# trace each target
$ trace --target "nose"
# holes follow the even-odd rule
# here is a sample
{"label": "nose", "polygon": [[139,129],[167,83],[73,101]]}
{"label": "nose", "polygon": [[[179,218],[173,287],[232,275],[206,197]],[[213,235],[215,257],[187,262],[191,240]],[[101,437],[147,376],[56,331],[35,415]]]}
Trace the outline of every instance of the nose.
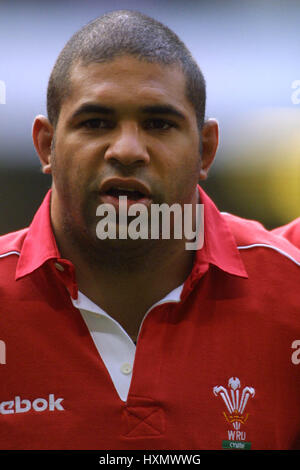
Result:
{"label": "nose", "polygon": [[110,143],[105,153],[104,159],[107,161],[116,161],[121,164],[127,166],[139,163],[140,164],[148,164],[150,159],[145,143],[140,130],[136,123],[129,122],[119,126],[114,135],[112,135]]}

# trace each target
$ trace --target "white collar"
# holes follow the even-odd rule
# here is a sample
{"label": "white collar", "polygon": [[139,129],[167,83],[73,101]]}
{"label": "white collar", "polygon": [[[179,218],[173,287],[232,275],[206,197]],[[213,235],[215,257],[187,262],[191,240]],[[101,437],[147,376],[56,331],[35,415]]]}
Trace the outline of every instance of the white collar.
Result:
{"label": "white collar", "polygon": [[[135,355],[136,346],[127,333],[120,324],[81,292],[79,290],[77,300],[71,298],[73,305],[80,310],[82,316],[91,335],[97,350],[108,371],[121,400],[126,402],[130,386]],[[159,304],[170,302],[179,302],[181,293],[183,288],[183,284],[173,290],[162,299],[154,304],[146,313],[141,324],[140,329],[144,320],[150,311]]]}

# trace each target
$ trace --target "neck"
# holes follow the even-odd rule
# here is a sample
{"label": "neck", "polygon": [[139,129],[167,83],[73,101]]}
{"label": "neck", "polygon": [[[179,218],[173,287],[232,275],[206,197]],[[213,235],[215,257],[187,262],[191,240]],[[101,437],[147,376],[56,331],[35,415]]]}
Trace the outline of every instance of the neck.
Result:
{"label": "neck", "polygon": [[195,252],[186,250],[184,246],[185,240],[148,240],[141,243],[137,241],[131,241],[127,245],[115,246],[103,242],[103,246],[99,245],[97,250],[78,244],[74,240],[70,241],[66,238],[57,242],[62,256],[70,260],[75,265],[78,287],[82,292],[101,306],[100,300],[109,292],[114,295],[137,298],[140,289],[144,298],[149,298],[150,303],[154,303],[173,289],[183,283],[188,276],[192,268]]}
{"label": "neck", "polygon": [[185,250],[181,240],[163,241],[158,240],[146,250],[99,250],[98,254],[92,258],[90,253],[71,243],[59,243],[60,251],[63,257],[69,259],[75,265],[78,289],[121,324],[131,337],[136,337],[142,320],[149,308],[185,281],[192,269],[194,258],[194,252]]}

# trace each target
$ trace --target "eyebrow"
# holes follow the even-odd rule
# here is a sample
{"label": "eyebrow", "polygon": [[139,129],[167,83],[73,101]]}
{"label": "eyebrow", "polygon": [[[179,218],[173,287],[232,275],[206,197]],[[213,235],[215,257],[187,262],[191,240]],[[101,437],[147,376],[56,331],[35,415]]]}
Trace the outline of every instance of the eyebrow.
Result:
{"label": "eyebrow", "polygon": [[113,109],[106,106],[92,103],[86,103],[82,105],[72,114],[70,120],[72,120],[83,114],[93,114],[91,113],[103,114],[107,115],[115,113]]}
{"label": "eyebrow", "polygon": [[[92,114],[92,113],[108,115],[112,115],[116,114],[114,109],[107,106],[101,105],[94,103],[83,103],[72,115],[70,120],[73,120],[79,116],[83,114]],[[146,114],[167,115],[171,115],[181,119],[185,119],[185,115],[175,107],[167,104],[168,105],[153,105],[145,106],[141,108],[141,112]]]}
{"label": "eyebrow", "polygon": [[141,108],[141,111],[147,114],[153,114],[164,115],[169,114],[167,115],[172,115],[181,119],[185,119],[185,117],[183,113],[176,108],[171,105],[149,105],[151,106],[146,106]]}

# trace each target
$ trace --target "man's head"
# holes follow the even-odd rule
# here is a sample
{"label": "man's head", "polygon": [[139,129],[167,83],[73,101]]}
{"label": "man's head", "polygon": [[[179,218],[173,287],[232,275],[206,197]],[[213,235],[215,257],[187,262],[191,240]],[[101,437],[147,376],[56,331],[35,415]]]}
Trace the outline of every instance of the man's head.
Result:
{"label": "man's head", "polygon": [[[63,232],[87,250],[91,246],[96,251],[106,246],[96,238],[96,210],[99,204],[115,203],[116,195],[129,192],[137,202],[145,204],[194,204],[198,201],[196,187],[199,179],[205,179],[214,158],[218,141],[218,127],[216,121],[204,121],[205,86],[202,75],[186,49],[175,35],[155,21],[137,13],[116,12],[90,24],[74,36],[59,57],[51,76],[48,93],[48,105],[49,119],[38,115],[33,125],[33,141],[43,167],[43,172],[52,174],[51,216],[55,232],[62,240]],[[195,104],[189,93],[191,89],[198,90]],[[189,79],[185,70],[189,67],[194,70]],[[146,42],[143,38],[143,28],[144,24]]]}
{"label": "man's head", "polygon": [[123,55],[131,55],[143,61],[152,62],[167,65],[172,65],[176,64],[182,68],[186,81],[186,96],[194,107],[199,128],[201,129],[204,121],[206,97],[205,80],[197,64],[186,47],[174,32],[161,23],[136,11],[122,11],[109,13],[94,20],[83,27],[70,38],[58,57],[53,69],[49,80],[47,98],[47,108],[49,120],[55,129],[59,116],[61,107],[64,100],[69,94],[71,90],[71,79],[72,68],[79,63],[86,66],[92,63],[105,63]]}

